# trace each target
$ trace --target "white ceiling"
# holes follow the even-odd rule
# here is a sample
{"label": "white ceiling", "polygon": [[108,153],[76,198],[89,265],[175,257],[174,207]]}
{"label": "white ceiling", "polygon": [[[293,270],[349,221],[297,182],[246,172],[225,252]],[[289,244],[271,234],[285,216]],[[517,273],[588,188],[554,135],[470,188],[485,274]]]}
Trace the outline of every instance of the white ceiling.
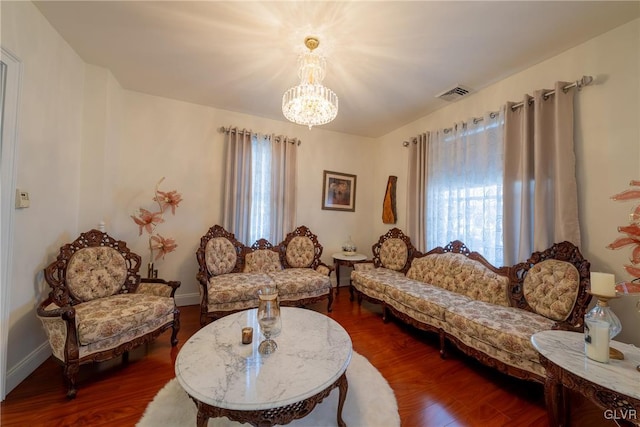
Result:
{"label": "white ceiling", "polygon": [[285,120],[280,111],[283,92],[298,83],[296,64],[298,54],[304,51],[303,40],[306,35],[319,35],[320,47],[315,51],[327,57],[327,76],[323,82],[339,96],[340,107],[337,119],[322,128],[351,134],[378,137],[446,105],[436,95],[458,84],[478,90],[640,16],[640,0],[619,2],[549,1],[534,2],[522,1],[417,1],[409,2],[387,1],[368,2],[358,1],[327,2],[277,1],[244,2],[196,1],[41,1],[35,3],[48,20],[86,62],[108,68],[124,88],[150,94],[278,120]]}

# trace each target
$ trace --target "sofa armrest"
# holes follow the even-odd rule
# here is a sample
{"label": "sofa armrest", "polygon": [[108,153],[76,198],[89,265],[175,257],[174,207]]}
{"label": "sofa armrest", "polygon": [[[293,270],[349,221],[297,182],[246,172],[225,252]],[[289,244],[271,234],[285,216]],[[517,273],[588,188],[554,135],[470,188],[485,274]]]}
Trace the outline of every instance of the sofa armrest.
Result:
{"label": "sofa armrest", "polygon": [[320,262],[318,266],[314,270],[324,275],[330,276],[331,273],[334,269],[334,267],[330,266],[327,265],[322,262]]}
{"label": "sofa armrest", "polygon": [[154,278],[142,278],[140,283],[135,293],[143,294],[154,295],[166,297],[175,297],[176,290],[180,287],[181,283],[180,281],[167,281],[162,279]]}
{"label": "sofa armrest", "polygon": [[354,270],[357,271],[372,270],[376,268],[374,262],[369,260],[367,261],[363,261],[355,262],[353,265]]}

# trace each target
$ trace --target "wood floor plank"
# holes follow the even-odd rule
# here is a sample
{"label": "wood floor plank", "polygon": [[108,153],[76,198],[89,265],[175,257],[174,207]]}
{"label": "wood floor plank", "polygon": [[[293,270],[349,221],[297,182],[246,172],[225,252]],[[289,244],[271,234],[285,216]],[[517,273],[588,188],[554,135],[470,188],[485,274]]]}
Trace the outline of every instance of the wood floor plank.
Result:
{"label": "wood floor plank", "polygon": [[[366,357],[385,377],[396,394],[402,425],[406,427],[499,426],[548,426],[542,385],[511,378],[481,364],[452,348],[447,359],[440,359],[437,335],[414,329],[394,320],[383,323],[379,306],[365,302],[361,306],[349,300],[348,292],[343,288],[335,299],[333,313],[326,313],[326,303],[315,304],[309,308],[327,314],[341,324],[351,336],[354,350]],[[199,306],[181,307],[181,328],[178,348],[169,346],[170,332],[166,332],[153,343],[131,352],[129,364],[124,364],[119,360],[81,367],[78,394],[75,400],[67,402],[60,366],[50,358],[9,394],[0,407],[0,426],[134,426],[142,415],[147,405],[164,385],[175,376],[174,365],[179,349],[190,336],[199,330]],[[573,405],[581,411],[572,414],[573,426],[616,426],[612,422],[604,423],[602,412],[589,402],[574,397]]]}

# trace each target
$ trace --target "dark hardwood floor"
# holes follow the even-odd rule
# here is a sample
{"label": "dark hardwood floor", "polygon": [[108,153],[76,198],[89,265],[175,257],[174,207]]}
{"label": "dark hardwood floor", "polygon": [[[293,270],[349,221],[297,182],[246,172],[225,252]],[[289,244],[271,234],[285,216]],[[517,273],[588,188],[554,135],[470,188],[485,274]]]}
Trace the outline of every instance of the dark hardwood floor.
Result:
{"label": "dark hardwood floor", "polygon": [[[402,425],[407,427],[454,426],[548,426],[542,385],[513,379],[482,365],[452,348],[446,360],[439,357],[437,335],[419,331],[394,320],[383,324],[380,307],[364,302],[361,306],[349,300],[348,290],[343,287],[334,301],[334,311],[328,315],[340,323],[351,335],[354,350],[366,357],[376,366],[392,387],[397,398]],[[170,348],[170,332],[166,332],[150,345],[132,351],[127,365],[117,360],[81,367],[78,394],[75,400],[67,401],[60,366],[50,358],[9,394],[1,405],[0,426],[134,426],[155,394],[174,376],[174,362],[181,345],[199,329],[199,306],[181,307],[180,345]],[[613,422],[605,423],[601,412],[591,403],[572,397],[572,426],[616,426]],[[309,307],[326,314],[326,303],[319,303]]]}

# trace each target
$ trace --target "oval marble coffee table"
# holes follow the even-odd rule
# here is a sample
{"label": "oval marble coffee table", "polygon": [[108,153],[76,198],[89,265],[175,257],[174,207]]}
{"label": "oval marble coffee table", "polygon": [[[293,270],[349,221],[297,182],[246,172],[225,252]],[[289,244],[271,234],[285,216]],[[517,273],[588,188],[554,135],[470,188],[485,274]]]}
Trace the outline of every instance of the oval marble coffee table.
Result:
{"label": "oval marble coffee table", "polygon": [[[326,316],[308,309],[281,307],[282,331],[275,339],[279,348],[272,354],[263,357],[258,351],[258,345],[262,339],[255,309],[234,313],[210,323],[191,337],[180,350],[175,365],[176,376],[179,383],[196,404],[198,409],[197,426],[206,426],[210,417],[226,417],[232,420],[257,426],[270,426],[274,424],[285,424],[309,414],[334,388],[339,387],[339,400],[337,418],[339,426],[346,426],[341,415],[348,387],[346,372],[352,353],[352,343],[348,334],[337,322]],[[247,326],[253,327],[253,340],[251,344],[242,344],[242,328]]]}

